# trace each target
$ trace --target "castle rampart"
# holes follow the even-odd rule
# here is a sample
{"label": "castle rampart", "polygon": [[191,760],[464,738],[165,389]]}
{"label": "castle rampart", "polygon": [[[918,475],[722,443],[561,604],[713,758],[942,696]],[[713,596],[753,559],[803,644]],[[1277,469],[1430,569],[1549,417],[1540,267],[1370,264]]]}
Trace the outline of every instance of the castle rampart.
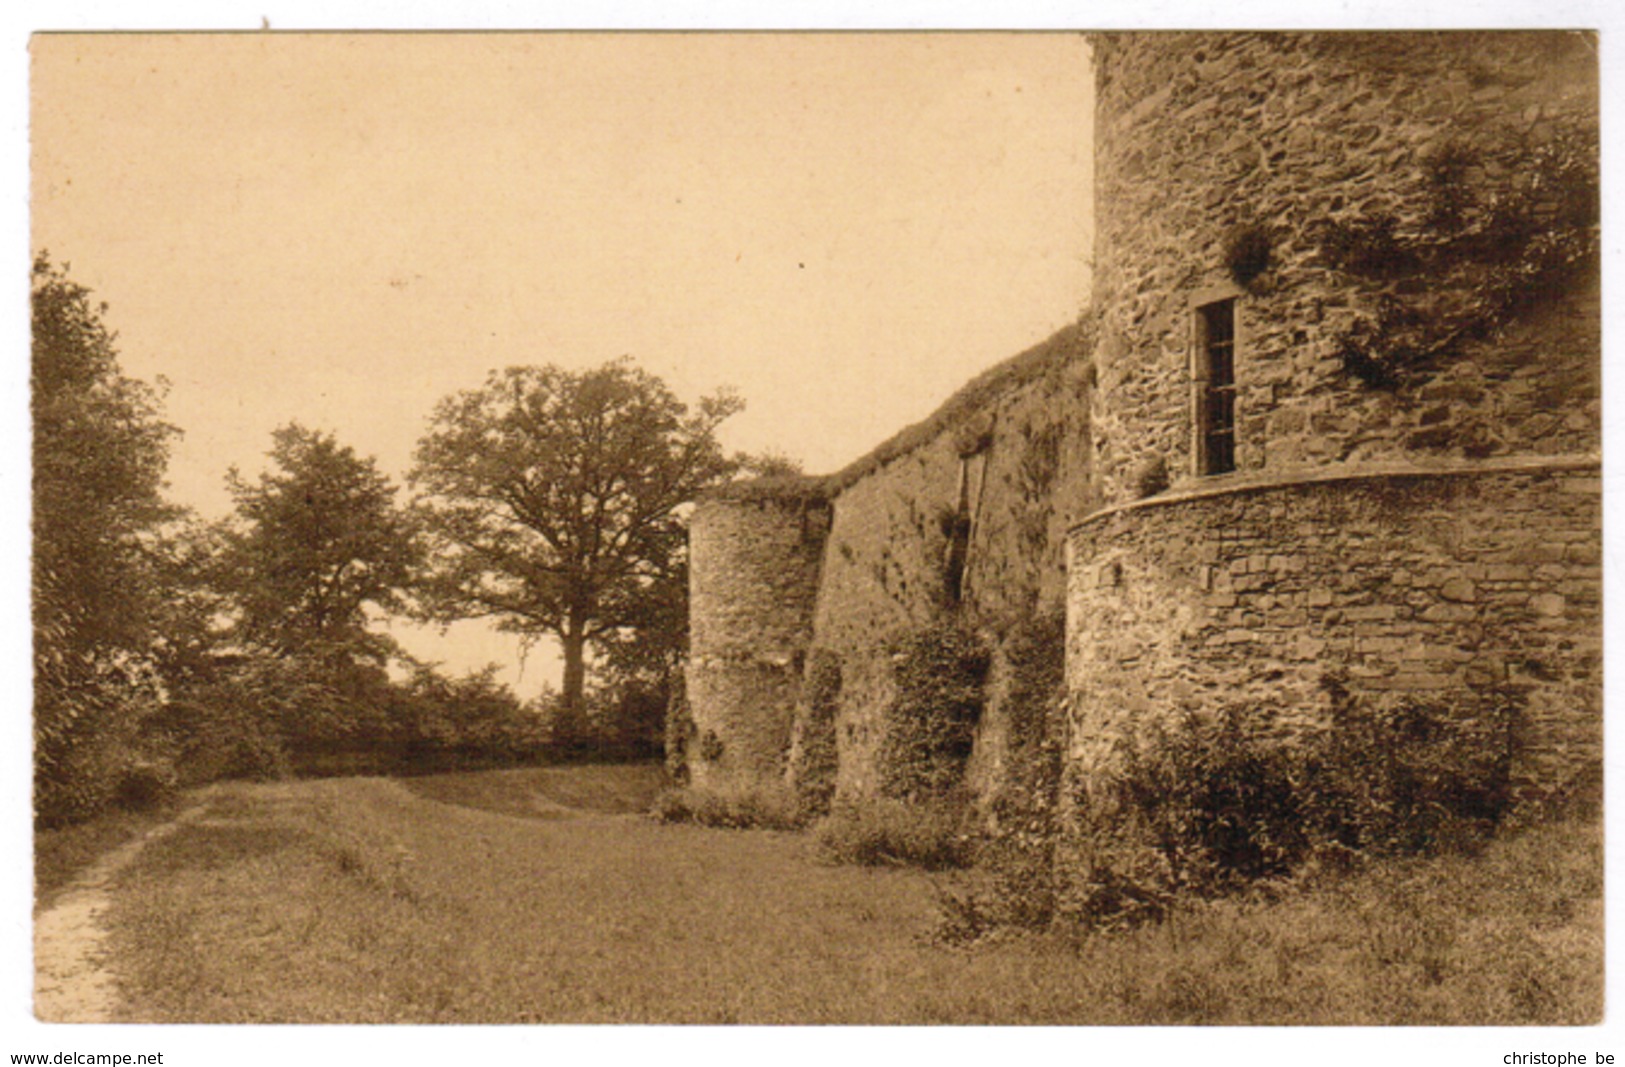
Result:
{"label": "castle rampart", "polygon": [[[1558,792],[1595,776],[1601,765],[1600,295],[1597,277],[1597,75],[1594,37],[1567,33],[1133,33],[1096,36],[1096,238],[1093,306],[1078,326],[982,376],[934,416],[833,477],[805,481],[831,509],[821,552],[776,534],[766,555],[728,548],[734,526],[696,511],[694,720],[719,733],[754,731],[752,773],[775,774],[809,703],[786,674],[769,686],[719,681],[718,662],[759,663],[770,645],[821,657],[818,707],[833,706],[836,795],[855,799],[884,791],[888,718],[898,699],[897,638],[947,623],[976,632],[996,653],[965,784],[985,796],[1004,772],[1000,701],[1013,682],[998,646],[1023,623],[1065,604],[1064,797],[1109,793],[1127,739],[1174,716],[1238,707],[1293,733],[1328,729],[1333,701],[1416,699],[1466,716],[1494,699],[1520,708],[1514,779],[1524,793]],[[1080,805],[1063,828],[1082,841],[1111,805]],[[793,597],[747,586],[795,575]],[[1062,864],[1089,862],[1073,847]]]}

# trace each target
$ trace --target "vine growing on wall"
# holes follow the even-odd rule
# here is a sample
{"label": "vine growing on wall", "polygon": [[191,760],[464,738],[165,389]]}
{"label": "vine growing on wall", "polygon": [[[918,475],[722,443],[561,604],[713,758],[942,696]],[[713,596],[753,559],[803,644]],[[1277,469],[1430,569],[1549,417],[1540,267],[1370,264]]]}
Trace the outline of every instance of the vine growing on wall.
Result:
{"label": "vine growing on wall", "polygon": [[838,654],[829,649],[815,648],[809,653],[803,677],[801,697],[796,707],[795,736],[790,758],[789,778],[808,814],[822,815],[829,811],[838,772],[838,754],[836,724],[843,681],[842,664]]}
{"label": "vine growing on wall", "polygon": [[1596,257],[1600,243],[1596,128],[1594,122],[1573,118],[1556,122],[1538,142],[1531,134],[1508,134],[1491,144],[1448,141],[1432,154],[1417,173],[1418,208],[1404,216],[1371,213],[1322,225],[1317,243],[1325,263],[1355,280],[1368,296],[1363,311],[1336,337],[1337,352],[1347,370],[1374,388],[1394,388],[1430,374],[1456,355],[1463,344],[1493,335],[1529,307],[1555,296]]}
{"label": "vine growing on wall", "polygon": [[984,701],[983,685],[989,663],[988,651],[979,636],[966,626],[950,621],[912,631],[888,642],[897,692],[887,709],[885,738],[881,747],[882,792],[891,798],[914,799],[945,794],[961,784]]}

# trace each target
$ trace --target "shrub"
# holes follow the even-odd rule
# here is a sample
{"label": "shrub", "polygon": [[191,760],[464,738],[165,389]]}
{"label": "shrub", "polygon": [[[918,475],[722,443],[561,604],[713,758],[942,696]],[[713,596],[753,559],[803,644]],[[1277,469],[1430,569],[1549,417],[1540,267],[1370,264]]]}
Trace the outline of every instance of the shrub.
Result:
{"label": "shrub", "polygon": [[966,919],[974,912],[982,918],[963,924],[972,929],[980,922],[1038,928],[1049,924],[1055,907],[1054,844],[1057,830],[1055,809],[1060,780],[1065,638],[1063,613],[1054,610],[1033,616],[1014,626],[999,649],[1007,678],[1003,708],[1008,731],[1004,764],[988,809],[991,817],[976,850],[976,865],[988,875],[980,888],[943,903]]}
{"label": "shrub", "polygon": [[1408,696],[1390,700],[1355,700],[1337,678],[1330,678],[1332,712],[1324,729],[1302,736],[1287,736],[1271,708],[1231,706],[1210,714],[1186,713],[1120,743],[1120,774],[1098,796],[1076,798],[1086,830],[1084,875],[1068,914],[1088,928],[1118,928],[1161,917],[1179,895],[1212,896],[1251,888],[1291,875],[1309,859],[1429,853],[1478,845],[1496,828],[1510,804],[1510,773],[1522,700],[1513,691],[1493,690],[1439,705]]}
{"label": "shrub", "polygon": [[1166,461],[1160,454],[1147,459],[1136,468],[1133,477],[1135,499],[1145,499],[1166,491],[1171,483]]}
{"label": "shrub", "polygon": [[1124,774],[1118,784],[1119,803],[1132,814],[1147,839],[1163,854],[1174,884],[1207,892],[1243,881],[1286,874],[1301,857],[1308,843],[1304,834],[1295,750],[1271,736],[1275,720],[1271,709],[1247,709],[1231,706],[1210,717],[1187,713],[1167,728],[1154,723],[1139,740],[1123,745]]}
{"label": "shrub", "polygon": [[971,837],[966,831],[962,804],[948,799],[926,804],[906,803],[893,799],[879,798],[862,802],[837,804],[829,816],[816,823],[813,836],[827,857],[835,862],[870,866],[907,865],[936,870],[962,866],[971,859]]}
{"label": "shrub", "polygon": [[716,828],[736,829],[799,830],[807,825],[809,817],[795,793],[787,787],[779,785],[754,786],[711,789],[690,786],[665,790],[655,800],[651,812],[659,821],[671,823],[688,822]]}
{"label": "shrub", "polygon": [[160,744],[150,739],[151,724],[162,706],[156,679],[145,663],[132,657],[87,657],[72,669],[48,662],[39,669],[35,682],[36,741],[33,806],[36,825],[42,828],[61,826],[94,817],[118,802],[127,776],[160,759]]}
{"label": "shrub", "polygon": [[140,811],[149,810],[173,799],[179,779],[175,769],[168,761],[160,758],[149,757],[135,760],[122,770],[113,798],[114,805],[128,811]]}
{"label": "shrub", "polygon": [[1347,848],[1389,854],[1429,852],[1481,842],[1499,824],[1511,801],[1511,771],[1522,704],[1520,693],[1504,688],[1486,690],[1451,705],[1437,705],[1409,695],[1390,702],[1357,701],[1338,677],[1330,676],[1323,682],[1333,702],[1330,723],[1308,746],[1304,814],[1316,838]]}
{"label": "shrub", "polygon": [[1239,285],[1247,286],[1271,266],[1272,250],[1272,238],[1267,228],[1256,222],[1232,229],[1225,237],[1223,252],[1224,262],[1230,275]]}

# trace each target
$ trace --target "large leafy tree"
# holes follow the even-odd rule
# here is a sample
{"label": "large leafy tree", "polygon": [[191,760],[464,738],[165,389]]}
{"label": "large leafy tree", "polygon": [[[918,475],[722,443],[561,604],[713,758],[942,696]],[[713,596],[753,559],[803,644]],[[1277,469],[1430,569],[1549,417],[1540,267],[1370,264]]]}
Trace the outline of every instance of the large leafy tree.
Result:
{"label": "large leafy tree", "polygon": [[421,555],[412,517],[396,503],[396,488],[370,458],[363,458],[328,434],[291,424],[274,431],[270,468],[250,482],[234,469],[227,478],[236,503],[236,518],[227,530],[219,579],[236,606],[238,634],[245,643],[282,656],[311,656],[336,662],[382,661],[392,647],[382,636],[368,631],[369,610],[399,610]]}
{"label": "large leafy tree", "polygon": [[149,620],[154,601],[149,565],[156,529],[176,512],[162,498],[170,442],[178,431],[161,420],[159,390],[122,375],[112,334],[103,323],[106,304],[92,304],[90,293],[42,255],[34,262],[32,282],[33,580],[36,653],[56,660],[144,648],[151,638]]}
{"label": "large leafy tree", "polygon": [[163,601],[155,558],[160,526],[176,513],[162,497],[170,442],[177,431],[161,419],[159,390],[122,374],[113,336],[104,323],[105,308],[42,253],[32,270],[32,463],[33,531],[32,607],[34,636],[36,767],[36,811],[46,823],[89,814],[104,798],[98,792],[113,775],[105,757],[120,750],[153,702],[146,657],[154,643],[154,616]]}
{"label": "large leafy tree", "polygon": [[491,374],[484,386],[448,397],[437,406],[412,476],[434,538],[432,578],[424,590],[429,611],[441,621],[484,616],[510,632],[556,638],[562,649],[561,729],[567,736],[582,726],[588,650],[623,649],[629,639],[675,625],[668,612],[680,574],[686,534],[677,509],[697,492],[728,477],[737,468],[715,439],[718,425],[742,406],[726,391],[704,398],[691,408],[677,399],[663,382],[623,358],[593,369],[575,372],[554,366],[511,368]]}

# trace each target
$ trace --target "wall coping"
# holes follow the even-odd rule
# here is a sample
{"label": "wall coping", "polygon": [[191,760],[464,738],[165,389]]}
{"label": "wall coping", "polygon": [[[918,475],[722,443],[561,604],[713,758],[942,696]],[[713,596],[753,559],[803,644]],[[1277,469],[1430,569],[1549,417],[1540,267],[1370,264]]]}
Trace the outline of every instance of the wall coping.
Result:
{"label": "wall coping", "polygon": [[1370,463],[1349,467],[1272,473],[1238,472],[1204,478],[1198,485],[1099,509],[1069,527],[1067,535],[1117,514],[1218,497],[1302,486],[1341,482],[1460,477],[1529,472],[1601,469],[1601,454],[1586,453],[1551,456],[1526,456],[1477,461],[1454,461],[1448,465],[1428,466],[1405,462]]}

